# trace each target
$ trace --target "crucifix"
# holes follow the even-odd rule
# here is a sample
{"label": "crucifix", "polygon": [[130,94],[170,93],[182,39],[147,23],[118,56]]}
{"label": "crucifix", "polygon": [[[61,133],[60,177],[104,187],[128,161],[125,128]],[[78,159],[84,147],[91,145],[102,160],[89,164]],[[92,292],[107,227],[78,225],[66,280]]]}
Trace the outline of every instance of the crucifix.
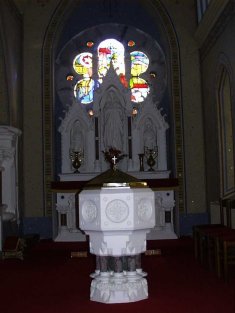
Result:
{"label": "crucifix", "polygon": [[117,160],[116,156],[113,156],[112,160],[114,165],[116,165],[116,160]]}

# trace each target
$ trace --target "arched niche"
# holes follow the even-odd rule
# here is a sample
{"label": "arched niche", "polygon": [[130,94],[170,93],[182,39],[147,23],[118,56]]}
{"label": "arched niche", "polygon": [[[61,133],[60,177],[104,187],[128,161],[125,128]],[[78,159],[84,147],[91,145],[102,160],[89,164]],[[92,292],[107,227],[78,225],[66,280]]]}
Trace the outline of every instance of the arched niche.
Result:
{"label": "arched niche", "polygon": [[[167,72],[169,72],[168,89],[172,115],[171,119],[173,120],[170,137],[172,141],[170,146],[172,159],[171,161],[172,165],[173,175],[179,177],[179,187],[178,191],[179,207],[180,211],[184,209],[184,176],[183,151],[181,121],[182,117],[181,102],[181,97],[179,51],[176,33],[168,14],[164,7],[160,1],[146,1],[141,9],[146,16],[145,22],[148,18],[148,15],[155,18],[149,29],[152,35],[161,34],[165,45],[168,62]],[[48,27],[43,46],[43,81],[44,87],[43,91],[44,125],[44,146],[45,162],[44,166],[45,192],[45,201],[46,211],[50,214],[52,206],[52,196],[49,182],[55,179],[56,172],[54,164],[56,155],[55,148],[55,139],[52,135],[55,128],[54,117],[52,108],[55,107],[56,98],[54,92],[55,85],[53,80],[54,68],[54,64],[50,61],[55,54],[56,49],[61,46],[58,42],[70,14],[74,5],[74,1],[61,1],[58,6],[54,14]],[[86,18],[87,24],[99,25],[100,21],[95,18],[99,15],[93,14],[93,20]],[[71,63],[71,60],[63,60],[64,72],[67,73],[67,65]],[[126,10],[132,15],[127,19],[128,23],[133,20],[133,10]],[[79,10],[82,2],[76,2],[76,9]],[[79,32],[83,31],[81,25],[74,28]],[[158,108],[159,102],[157,98],[155,102]],[[77,26],[79,22],[85,19],[77,19]],[[125,18],[127,13],[122,16],[119,18]],[[139,6],[135,6],[136,11]],[[65,109],[61,107],[61,112]],[[136,23],[131,22],[133,26]],[[66,32],[70,35],[72,32]],[[100,36],[104,36],[101,32]],[[74,43],[74,47],[78,46]],[[118,15],[115,19],[118,20]],[[56,125],[56,129],[59,125],[59,124]],[[68,29],[72,29],[70,26]]]}
{"label": "arched niche", "polygon": [[88,168],[93,168],[93,163],[89,157],[91,154],[91,150],[93,150],[92,144],[93,140],[92,136],[93,126],[88,116],[83,111],[81,107],[77,105],[76,101],[73,101],[65,117],[61,122],[60,126],[58,130],[61,135],[61,149],[60,153],[61,157],[61,173],[72,173],[74,170],[72,166],[71,161],[70,154],[71,156],[71,150],[77,151],[80,150],[87,156],[80,169],[84,171]]}
{"label": "arched niche", "polygon": [[[169,126],[161,112],[161,109],[157,109],[153,102],[149,100],[146,105],[142,112],[142,115],[136,119],[134,124],[134,128],[137,132],[135,137],[140,138],[138,141],[139,145],[138,149],[139,153],[144,153],[145,146],[153,149],[155,145],[158,149],[157,150],[158,155],[157,159],[156,170],[163,171],[169,170],[167,162],[167,138],[166,133],[169,127]],[[145,142],[148,140],[149,142]]]}
{"label": "arched niche", "polygon": [[[139,170],[139,154],[144,152],[144,146],[159,153],[159,159],[154,166],[154,170],[168,171],[167,162],[167,144],[166,131],[169,127],[163,112],[169,111],[169,104],[161,100],[166,89],[167,75],[165,56],[162,49],[152,37],[137,29],[123,25],[118,25],[118,32],[116,29],[117,25],[109,24],[85,30],[76,36],[61,49],[56,61],[56,91],[59,99],[56,103],[57,107],[57,117],[72,127],[66,132],[74,135],[76,123],[67,121],[70,119],[74,122],[74,117],[79,111],[80,119],[84,121],[79,123],[81,128],[79,132],[80,139],[83,143],[82,151],[84,156],[81,168],[82,173],[102,172],[110,166],[105,161],[103,152],[111,148],[117,149],[126,156],[119,164],[119,169],[130,172]],[[118,70],[111,59],[110,66],[102,79],[98,78],[99,70],[97,65],[100,61],[98,52],[98,48],[105,42],[104,38],[113,40],[114,36],[118,39],[125,28],[126,34],[131,34],[136,40],[133,47],[129,46],[129,35],[123,36],[122,43],[115,38],[114,43],[122,47],[125,52],[123,58],[126,85],[119,79]],[[78,82],[82,82],[83,74],[77,74],[73,65],[74,61],[68,62],[72,55],[74,60],[81,56],[83,61],[88,58],[93,66],[89,69],[92,73],[91,79],[97,87],[94,91],[90,102],[83,102],[83,98],[76,99],[75,92]],[[138,52],[137,67],[141,61],[142,56],[148,64],[145,69],[140,72],[140,81],[149,86],[148,94],[144,94],[138,102],[133,93],[131,87],[132,71],[132,54]],[[56,155],[61,155],[62,164],[60,174],[66,174],[74,172],[69,163],[68,156],[72,148],[70,139],[62,134],[61,141],[61,151],[56,151]],[[96,38],[91,42],[94,47],[83,46],[79,49],[77,43],[85,42],[86,38]],[[134,94],[139,95],[143,89],[135,88]],[[90,109],[93,112],[89,123],[87,117]],[[146,141],[151,135],[151,130],[153,145]],[[78,148],[80,143],[77,137],[77,142],[72,143]],[[61,113],[61,108],[65,108],[65,116]],[[132,113],[134,108],[137,112],[136,117]],[[89,141],[89,150],[85,147]],[[90,82],[85,78],[84,83]],[[76,106],[80,108],[74,112]],[[147,131],[148,124],[152,124]],[[70,75],[72,79],[66,80]],[[97,36],[100,32],[103,36]],[[67,73],[64,69],[67,65]],[[98,77],[97,82],[94,80]],[[136,126],[138,120],[138,128]]]}
{"label": "arched niche", "polygon": [[[126,154],[128,153],[128,125],[127,123],[128,111],[125,105],[125,100],[121,93],[119,89],[111,85],[104,92],[100,102],[99,108],[97,112],[96,117],[99,122],[99,135],[98,133],[100,139],[99,144],[100,164],[103,170],[107,169],[107,163],[102,156],[102,151],[106,151],[110,148],[114,147]],[[127,164],[127,159],[123,159],[121,163],[121,168],[126,170],[128,169]]]}

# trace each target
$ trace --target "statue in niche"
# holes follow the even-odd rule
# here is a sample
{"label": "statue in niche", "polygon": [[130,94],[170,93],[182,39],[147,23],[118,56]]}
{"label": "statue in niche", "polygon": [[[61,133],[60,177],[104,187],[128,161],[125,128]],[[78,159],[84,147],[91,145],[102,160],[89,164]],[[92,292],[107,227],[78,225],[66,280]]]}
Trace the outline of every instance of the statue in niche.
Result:
{"label": "statue in niche", "polygon": [[119,100],[114,92],[109,92],[107,99],[107,102],[104,108],[103,117],[104,115],[103,126],[103,137],[104,149],[106,150],[110,148],[111,147],[115,148],[121,151],[123,151],[123,138],[124,134],[123,129],[124,128],[123,121],[123,112],[122,107]]}
{"label": "statue in niche", "polygon": [[84,150],[84,142],[82,130],[81,123],[80,125],[79,121],[76,121],[73,126],[72,130],[71,131],[71,150],[82,153]]}
{"label": "statue in niche", "polygon": [[143,138],[144,147],[147,147],[149,149],[154,149],[156,146],[156,133],[155,128],[153,124],[151,119],[149,118],[148,117],[145,121],[144,125]]}

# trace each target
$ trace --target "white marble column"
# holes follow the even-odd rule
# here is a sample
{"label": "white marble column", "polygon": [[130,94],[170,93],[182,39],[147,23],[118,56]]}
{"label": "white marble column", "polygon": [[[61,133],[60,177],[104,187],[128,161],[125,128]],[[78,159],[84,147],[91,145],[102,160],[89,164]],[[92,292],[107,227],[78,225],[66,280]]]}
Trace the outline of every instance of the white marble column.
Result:
{"label": "white marble column", "polygon": [[2,208],[2,220],[5,221],[15,220],[19,223],[19,214],[18,191],[18,138],[21,134],[21,131],[19,129],[9,126],[0,126],[0,166],[4,169],[2,172],[2,204],[4,205]]}

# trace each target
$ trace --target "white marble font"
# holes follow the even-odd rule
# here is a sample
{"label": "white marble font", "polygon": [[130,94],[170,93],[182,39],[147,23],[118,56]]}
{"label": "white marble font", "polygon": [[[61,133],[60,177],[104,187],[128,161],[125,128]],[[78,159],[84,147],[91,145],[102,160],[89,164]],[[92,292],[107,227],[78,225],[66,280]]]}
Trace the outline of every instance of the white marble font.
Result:
{"label": "white marble font", "polygon": [[146,251],[146,235],[155,224],[154,193],[150,188],[133,188],[126,186],[120,186],[116,187],[105,187],[95,190],[83,190],[79,196],[79,215],[80,227],[89,237],[90,252],[96,255],[98,262],[95,273],[92,276],[90,295],[90,300],[105,303],[117,303],[134,302],[148,298],[148,285],[145,276],[147,274],[142,271],[141,264],[138,260],[138,256],[142,253]]}

